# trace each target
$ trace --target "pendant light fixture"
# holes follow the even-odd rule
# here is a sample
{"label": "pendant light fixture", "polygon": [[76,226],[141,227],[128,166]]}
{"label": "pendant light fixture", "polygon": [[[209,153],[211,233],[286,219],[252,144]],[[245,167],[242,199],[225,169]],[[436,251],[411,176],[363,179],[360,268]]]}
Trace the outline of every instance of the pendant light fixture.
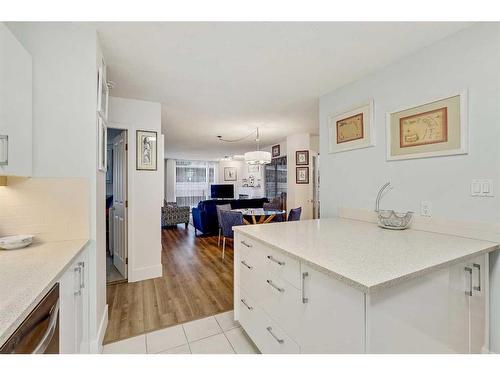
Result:
{"label": "pendant light fixture", "polygon": [[243,140],[249,137],[254,133],[256,133],[255,141],[257,142],[257,150],[255,151],[246,152],[244,155],[244,159],[247,164],[252,165],[260,165],[269,164],[271,161],[271,153],[266,151],[260,151],[260,141],[259,128],[256,128],[256,130],[244,137],[237,139],[230,140],[221,138],[223,136],[217,136],[218,139],[225,142],[238,142]]}
{"label": "pendant light fixture", "polygon": [[245,162],[250,165],[260,165],[269,164],[271,161],[271,153],[266,151],[261,151],[260,149],[260,145],[259,128],[257,128],[256,133],[257,150],[255,151],[246,152],[244,155],[245,159]]}

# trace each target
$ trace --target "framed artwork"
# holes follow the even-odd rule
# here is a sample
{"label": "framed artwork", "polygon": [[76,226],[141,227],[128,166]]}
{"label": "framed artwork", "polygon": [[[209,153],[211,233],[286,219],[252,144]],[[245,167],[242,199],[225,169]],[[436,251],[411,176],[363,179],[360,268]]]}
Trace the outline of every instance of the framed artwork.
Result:
{"label": "framed artwork", "polygon": [[280,145],[276,145],[272,147],[272,157],[279,157],[280,155]]}
{"label": "framed artwork", "polygon": [[387,160],[398,160],[464,154],[468,153],[468,136],[467,103],[466,91],[459,94],[431,101],[424,104],[393,112],[387,114],[386,118],[387,148]]}
{"label": "framed artwork", "polygon": [[107,121],[108,109],[108,104],[109,90],[107,84],[106,69],[106,65],[104,61],[105,60],[101,60],[101,64],[98,70],[98,76],[97,83],[98,81],[97,94],[97,110],[100,115]]}
{"label": "framed artwork", "polygon": [[248,173],[259,173],[260,169],[260,166],[258,165],[248,165]]}
{"label": "framed artwork", "polygon": [[237,181],[237,168],[235,167],[225,167],[224,170],[224,181]]}
{"label": "framed artwork", "polygon": [[101,171],[106,172],[107,168],[107,126],[105,120],[99,115],[97,116],[98,138],[98,170]]}
{"label": "framed artwork", "polygon": [[373,99],[368,103],[338,115],[329,116],[329,152],[333,153],[363,148],[374,146],[375,142],[373,122]]}
{"label": "framed artwork", "polygon": [[300,151],[296,151],[296,165],[309,165],[309,151],[307,150],[304,150]]}
{"label": "framed artwork", "polygon": [[153,131],[137,130],[136,133],[136,169],[138,170],[157,171],[157,132]]}
{"label": "framed artwork", "polygon": [[309,167],[296,167],[296,184],[309,184]]}

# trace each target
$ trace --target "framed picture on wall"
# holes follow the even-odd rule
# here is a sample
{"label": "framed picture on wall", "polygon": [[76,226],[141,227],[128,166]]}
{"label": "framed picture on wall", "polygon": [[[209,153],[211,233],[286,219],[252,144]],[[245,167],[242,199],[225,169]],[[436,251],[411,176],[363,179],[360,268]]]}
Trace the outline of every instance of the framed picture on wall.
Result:
{"label": "framed picture on wall", "polygon": [[235,167],[224,167],[224,181],[237,181],[237,168]]}
{"label": "framed picture on wall", "polygon": [[296,165],[309,165],[309,151],[307,150],[304,150],[300,151],[296,151]]}
{"label": "framed picture on wall", "polygon": [[107,120],[108,110],[108,102],[109,90],[107,84],[106,69],[106,65],[104,61],[105,60],[101,60],[101,64],[98,70],[98,75],[97,80],[98,84],[97,91],[97,110],[103,119]]}
{"label": "framed picture on wall", "polygon": [[373,125],[373,99],[371,101],[363,105],[338,115],[329,116],[329,152],[334,153],[363,148],[370,147],[375,145],[375,141]]}
{"label": "framed picture on wall", "polygon": [[99,115],[97,116],[98,146],[98,170],[101,171],[106,172],[107,168],[107,126],[105,120]]}
{"label": "framed picture on wall", "polygon": [[309,184],[309,167],[296,167],[296,184]]}
{"label": "framed picture on wall", "polygon": [[426,103],[389,113],[386,116],[387,150],[387,160],[399,160],[463,154],[468,153],[467,91],[455,95],[431,101]]}
{"label": "framed picture on wall", "polygon": [[272,157],[279,157],[280,155],[280,145],[276,145],[272,147]]}
{"label": "framed picture on wall", "polygon": [[157,171],[157,132],[153,131],[137,130],[136,133],[136,170]]}

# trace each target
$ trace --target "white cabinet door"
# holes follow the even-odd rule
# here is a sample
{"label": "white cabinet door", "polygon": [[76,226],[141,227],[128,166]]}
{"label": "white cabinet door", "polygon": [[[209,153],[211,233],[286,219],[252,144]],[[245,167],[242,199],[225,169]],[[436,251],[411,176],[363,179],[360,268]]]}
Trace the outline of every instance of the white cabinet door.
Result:
{"label": "white cabinet door", "polygon": [[299,343],[302,353],[364,353],[365,323],[365,294],[341,282],[302,263],[301,271],[304,278],[302,288],[304,301],[299,302],[302,306],[302,315],[300,325],[300,332]]}
{"label": "white cabinet door", "polygon": [[64,354],[69,354],[88,353],[88,313],[87,274],[87,253],[85,250],[74,262],[63,275],[60,280],[60,352]]}
{"label": "white cabinet door", "polygon": [[32,57],[4,24],[0,22],[0,176],[32,176]]}
{"label": "white cabinet door", "polygon": [[466,263],[460,263],[451,267],[424,275],[372,294],[367,295],[367,353],[423,353],[469,353],[469,296],[465,293],[469,287],[470,273]]}
{"label": "white cabinet door", "polygon": [[486,317],[487,316],[486,311],[488,307],[486,295],[487,297],[489,294],[489,273],[488,254],[476,258],[471,262],[468,263],[472,270],[472,296],[470,296],[470,352],[476,354],[482,353],[489,350],[488,335],[488,323]]}

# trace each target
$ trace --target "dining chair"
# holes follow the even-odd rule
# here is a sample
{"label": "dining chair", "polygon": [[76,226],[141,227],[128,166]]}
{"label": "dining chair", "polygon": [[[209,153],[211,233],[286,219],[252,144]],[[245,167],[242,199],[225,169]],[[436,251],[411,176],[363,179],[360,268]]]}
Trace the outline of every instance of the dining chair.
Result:
{"label": "dining chair", "polygon": [[222,259],[224,259],[225,253],[226,238],[234,238],[234,234],[233,227],[236,226],[244,225],[243,220],[243,215],[241,212],[233,211],[229,211],[221,210],[221,216],[222,230],[223,240]]}
{"label": "dining chair", "polygon": [[301,216],[301,212],[302,208],[300,207],[296,208],[294,208],[290,210],[290,212],[288,216],[288,220],[286,221],[299,221]]}
{"label": "dining chair", "polygon": [[218,232],[218,247],[220,247],[221,234],[222,228],[221,221],[222,223],[221,216],[221,211],[230,211],[231,209],[231,205],[229,204],[223,204],[219,205],[216,205],[216,207],[218,222],[219,231]]}
{"label": "dining chair", "polygon": [[[263,210],[266,211],[281,211],[281,204],[278,202],[274,201],[272,202],[263,204]],[[281,214],[277,214],[273,220],[275,222],[279,222],[283,221],[283,218]]]}

